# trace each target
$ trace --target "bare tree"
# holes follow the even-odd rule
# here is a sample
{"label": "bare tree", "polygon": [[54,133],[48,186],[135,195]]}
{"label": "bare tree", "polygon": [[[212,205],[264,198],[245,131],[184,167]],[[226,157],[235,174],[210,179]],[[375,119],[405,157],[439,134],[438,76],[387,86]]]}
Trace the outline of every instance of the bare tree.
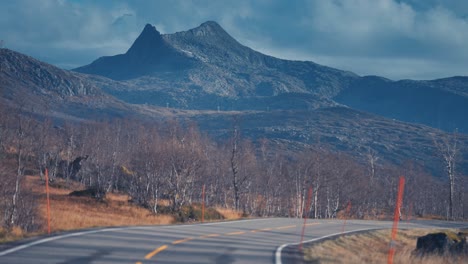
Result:
{"label": "bare tree", "polygon": [[441,136],[437,138],[433,135],[433,140],[436,147],[438,151],[438,155],[442,157],[445,167],[445,171],[449,179],[449,186],[448,215],[449,219],[454,220],[454,201],[456,182],[455,168],[458,151],[458,145],[457,132],[456,132],[449,136]]}
{"label": "bare tree", "polygon": [[239,144],[240,139],[239,131],[237,126],[234,126],[233,136],[231,140],[231,154],[230,161],[232,176],[232,185],[234,193],[234,206],[235,210],[239,209],[240,194],[239,185],[240,187],[239,170],[239,159],[240,161]]}
{"label": "bare tree", "polygon": [[33,135],[37,123],[28,116],[19,110],[15,111],[11,110],[8,117],[0,121],[5,123],[1,126],[6,129],[2,133],[2,139],[4,145],[8,149],[7,153],[3,153],[4,147],[0,151],[4,155],[0,161],[0,197],[0,208],[2,212],[3,226],[10,231],[13,227],[17,226],[26,231],[33,229],[35,227],[34,223],[37,222],[35,200],[25,189],[24,176],[28,160],[32,153],[32,143],[34,140]]}

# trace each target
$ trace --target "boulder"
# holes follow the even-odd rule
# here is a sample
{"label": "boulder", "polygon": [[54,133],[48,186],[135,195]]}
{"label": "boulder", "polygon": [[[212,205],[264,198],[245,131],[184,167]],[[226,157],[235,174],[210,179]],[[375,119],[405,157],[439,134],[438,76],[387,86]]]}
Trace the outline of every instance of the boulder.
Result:
{"label": "boulder", "polygon": [[92,187],[84,190],[74,191],[70,193],[69,192],[69,196],[82,197],[87,197],[94,198],[100,200],[104,199],[106,195],[106,193],[104,189],[95,187]]}
{"label": "boulder", "polygon": [[468,232],[460,232],[457,234],[453,232],[441,232],[439,233],[434,233],[423,236],[417,239],[416,252],[419,255],[433,254],[446,255],[446,254],[457,255],[463,254],[468,255],[467,236]]}

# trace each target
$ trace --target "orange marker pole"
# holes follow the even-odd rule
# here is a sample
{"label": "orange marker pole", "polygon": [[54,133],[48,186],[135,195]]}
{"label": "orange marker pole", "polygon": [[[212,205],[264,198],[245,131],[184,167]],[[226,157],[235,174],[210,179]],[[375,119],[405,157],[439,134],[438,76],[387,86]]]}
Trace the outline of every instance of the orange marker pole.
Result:
{"label": "orange marker pole", "polygon": [[48,170],[46,167],[45,172],[46,188],[47,206],[47,213],[48,231],[49,236],[51,232],[50,221],[50,207],[49,190],[49,183]]}
{"label": "orange marker pole", "polygon": [[400,213],[403,197],[404,187],[405,181],[404,177],[400,177],[399,181],[399,185],[396,204],[395,209],[394,216],[394,220],[392,230],[391,238],[390,247],[388,255],[388,264],[392,264],[393,263],[393,259],[395,252],[395,244],[398,227],[398,225],[400,218]]}
{"label": "orange marker pole", "polygon": [[344,233],[347,220],[348,216],[349,217],[351,207],[351,203],[349,200],[348,202],[345,213],[345,217],[342,229],[342,233]]}
{"label": "orange marker pole", "polygon": [[310,186],[308,192],[308,197],[306,206],[304,212],[304,221],[302,230],[301,235],[301,241],[299,245],[299,251],[302,251],[304,235],[305,233],[306,222],[307,220],[308,214],[310,207],[312,195],[312,186]]}
{"label": "orange marker pole", "polygon": [[202,218],[201,222],[203,223],[204,222],[205,206],[205,186],[203,183],[202,190]]}

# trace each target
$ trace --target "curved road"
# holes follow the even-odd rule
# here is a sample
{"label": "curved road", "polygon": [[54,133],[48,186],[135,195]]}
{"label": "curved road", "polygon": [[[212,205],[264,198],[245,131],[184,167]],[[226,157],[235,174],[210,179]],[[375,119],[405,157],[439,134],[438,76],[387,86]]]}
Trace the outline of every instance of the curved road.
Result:
{"label": "curved road", "polygon": [[[152,263],[263,263],[289,263],[291,259],[285,244],[299,242],[303,223],[303,219],[279,218],[269,218],[202,224],[162,226],[128,227],[100,229],[48,237],[0,251],[0,263],[129,263],[133,264]],[[304,240],[315,240],[325,236],[341,233],[343,228],[343,220],[308,220]],[[400,228],[468,228],[468,223],[461,223],[437,221],[400,222]],[[391,228],[392,222],[386,221],[371,221],[349,220],[346,224],[346,231],[353,231],[366,229]]]}

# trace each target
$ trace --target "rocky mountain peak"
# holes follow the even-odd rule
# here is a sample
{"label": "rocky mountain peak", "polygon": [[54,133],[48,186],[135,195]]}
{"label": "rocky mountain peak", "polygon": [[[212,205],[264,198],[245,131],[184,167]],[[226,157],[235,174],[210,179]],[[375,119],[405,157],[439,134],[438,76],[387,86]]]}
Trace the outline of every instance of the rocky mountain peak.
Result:
{"label": "rocky mountain peak", "polygon": [[126,53],[113,56],[102,57],[87,65],[73,70],[84,73],[100,75],[116,80],[125,80],[137,78],[142,76],[154,74],[158,72],[177,71],[183,70],[191,67],[193,63],[193,59],[173,47],[165,40],[157,29],[150,24],[147,24],[141,33]]}
{"label": "rocky mountain peak", "polygon": [[198,27],[192,29],[192,32],[197,36],[224,36],[229,34],[217,23],[213,21],[208,21],[203,23]]}
{"label": "rocky mountain peak", "polygon": [[208,21],[203,23],[199,26],[195,28],[185,31],[179,32],[162,36],[171,43],[177,46],[184,45],[199,45],[218,46],[218,48],[230,48],[241,45],[231,36],[217,23],[213,21]]}
{"label": "rocky mountain peak", "polygon": [[162,38],[160,33],[154,26],[150,24],[146,24],[143,30],[130,48],[126,53],[130,55],[139,54],[145,54],[152,53],[156,50],[166,45]]}

